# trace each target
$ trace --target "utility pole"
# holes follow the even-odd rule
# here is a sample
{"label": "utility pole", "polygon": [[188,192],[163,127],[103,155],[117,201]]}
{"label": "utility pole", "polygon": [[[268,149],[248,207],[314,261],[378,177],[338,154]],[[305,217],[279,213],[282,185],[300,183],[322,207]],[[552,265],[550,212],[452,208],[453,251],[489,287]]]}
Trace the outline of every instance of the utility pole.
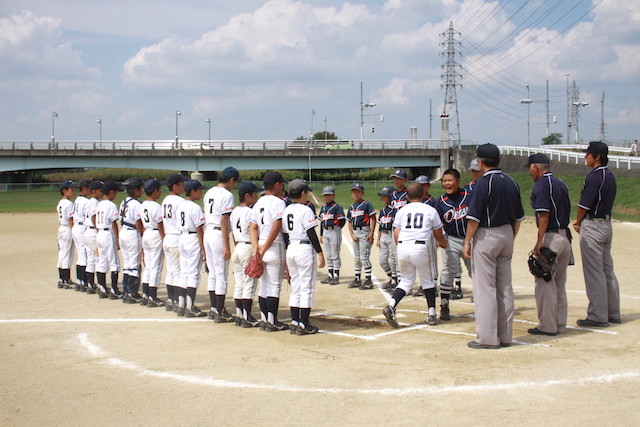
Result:
{"label": "utility pole", "polygon": [[550,129],[549,131],[550,125],[549,104],[549,83],[547,79],[546,82],[546,98],[545,102],[546,106],[546,136],[548,137],[550,134]]}
{"label": "utility pole", "polygon": [[[528,134],[527,132],[528,142],[527,147],[530,148],[531,137],[530,136],[530,101],[527,105],[528,118],[527,123],[527,128]],[[527,99],[530,100],[530,90],[529,85],[526,85],[527,91]]]}
{"label": "utility pole", "polygon": [[432,123],[433,119],[432,110],[432,99],[430,99],[429,102],[429,139],[432,139]]}
{"label": "utility pole", "polygon": [[566,142],[568,146],[570,143],[571,123],[570,112],[571,104],[569,92],[569,74],[566,74],[567,99],[567,112],[566,117],[567,123]]}
{"label": "utility pole", "polygon": [[604,111],[605,97],[605,93],[603,90],[602,94],[601,105],[601,117],[600,136],[600,140],[605,143],[605,130]]}
{"label": "utility pole", "polygon": [[449,128],[449,145],[460,149],[461,143],[460,129],[456,89],[463,86],[459,81],[463,78],[457,70],[462,67],[455,59],[461,56],[460,45],[460,41],[461,33],[454,30],[452,21],[448,29],[439,35],[445,40],[439,44],[446,49],[440,55],[446,59],[445,63],[440,67],[444,70],[441,76],[442,80],[441,87],[445,89],[445,96],[442,117],[448,116],[449,120],[455,120],[453,123],[453,129]]}

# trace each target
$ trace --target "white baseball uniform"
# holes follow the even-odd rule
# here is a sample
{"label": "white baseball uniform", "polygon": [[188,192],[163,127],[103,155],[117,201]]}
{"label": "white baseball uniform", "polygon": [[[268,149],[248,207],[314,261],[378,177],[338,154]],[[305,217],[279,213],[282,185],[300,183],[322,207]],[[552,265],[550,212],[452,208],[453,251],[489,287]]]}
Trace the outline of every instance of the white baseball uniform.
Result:
{"label": "white baseball uniform", "polygon": [[84,219],[85,231],[83,238],[85,243],[87,257],[86,270],[87,273],[94,273],[95,271],[97,255],[97,245],[96,241],[97,231],[93,221],[99,202],[98,198],[92,197],[88,201],[85,207],[85,215]]}
{"label": "white baseball uniform", "polygon": [[282,222],[282,230],[289,235],[289,245],[286,251],[286,261],[291,280],[291,291],[289,303],[290,307],[307,308],[312,308],[317,274],[317,262],[314,250],[306,231],[316,226],[315,214],[307,206],[299,203],[293,203],[284,210]]}
{"label": "white baseball uniform", "polygon": [[117,251],[115,236],[113,229],[113,222],[119,221],[120,215],[115,203],[109,200],[103,200],[99,202],[96,211],[96,227],[98,231],[96,239],[99,254],[96,266],[96,272],[102,273],[106,273],[110,270],[112,272],[118,272],[120,269],[119,257]]}
{"label": "white baseball uniform", "polygon": [[86,245],[84,241],[84,234],[88,225],[85,221],[85,213],[86,207],[89,201],[85,196],[80,195],[76,197],[74,204],[74,213],[73,215],[74,225],[72,229],[72,235],[75,247],[77,251],[77,257],[76,264],[79,266],[87,266],[87,253]]}
{"label": "white baseball uniform", "polygon": [[145,229],[142,239],[142,246],[144,254],[145,265],[145,269],[142,276],[142,283],[146,283],[151,287],[158,287],[162,273],[163,257],[163,253],[162,238],[158,229],[158,224],[163,222],[163,214],[161,205],[154,201],[148,199],[141,203],[140,216],[142,222]]}
{"label": "white baseball uniform", "polygon": [[[273,297],[279,298],[285,260],[284,240],[281,229],[270,248],[264,254],[262,259],[265,264],[265,270],[260,279],[260,287],[259,296],[263,298]],[[258,225],[259,234],[259,245],[264,244],[268,238],[274,222],[281,219],[285,208],[285,202],[281,199],[273,195],[263,195],[254,206],[250,222]]]}
{"label": "white baseball uniform", "polygon": [[198,288],[200,283],[200,275],[202,256],[201,248],[196,229],[205,224],[205,218],[202,209],[193,201],[189,200],[186,200],[178,206],[176,213],[177,221],[177,226],[181,233],[179,239],[180,267],[180,279],[178,285],[182,289],[191,288]]}
{"label": "white baseball uniform", "polygon": [[163,241],[163,245],[166,267],[167,270],[165,280],[166,285],[173,286],[178,286],[180,274],[180,264],[179,237],[181,233],[178,227],[176,213],[179,206],[185,199],[177,195],[170,194],[164,198],[162,203],[163,221],[165,232],[165,237]]}
{"label": "white baseball uniform", "polygon": [[73,247],[72,230],[69,223],[69,219],[73,217],[74,211],[74,204],[68,199],[61,199],[56,207],[56,211],[58,216],[59,224],[57,236],[58,244],[58,257],[57,268],[62,269],[70,269],[73,261]]}
{"label": "white baseball uniform", "polygon": [[234,299],[253,299],[258,281],[246,275],[244,271],[252,254],[252,249],[249,231],[249,225],[252,214],[252,208],[245,206],[238,206],[232,212],[230,216],[230,223],[236,245],[231,259],[233,267],[235,282]]}
{"label": "white baseball uniform", "polygon": [[120,209],[120,214],[122,222],[122,228],[119,234],[119,239],[123,260],[123,273],[130,276],[136,277],[140,277],[141,252],[142,248],[141,241],[141,236],[136,227],[136,223],[140,218],[140,211],[141,205],[140,201],[132,197],[127,197],[121,202]]}
{"label": "white baseball uniform", "polygon": [[207,291],[213,291],[218,295],[226,295],[228,280],[228,261],[223,258],[224,250],[223,238],[228,240],[229,236],[223,236],[221,229],[221,222],[224,215],[230,215],[234,208],[234,197],[232,193],[222,186],[217,186],[208,190],[204,195],[203,199],[205,210],[206,230],[204,236],[204,243],[206,255],[206,261],[209,272]]}
{"label": "white baseball uniform", "polygon": [[422,289],[435,288],[436,282],[431,260],[433,240],[433,231],[443,226],[438,213],[432,206],[419,202],[412,202],[397,211],[393,224],[394,228],[400,229],[397,248],[398,260],[400,271],[400,280],[398,287],[407,293],[411,291],[417,272]]}

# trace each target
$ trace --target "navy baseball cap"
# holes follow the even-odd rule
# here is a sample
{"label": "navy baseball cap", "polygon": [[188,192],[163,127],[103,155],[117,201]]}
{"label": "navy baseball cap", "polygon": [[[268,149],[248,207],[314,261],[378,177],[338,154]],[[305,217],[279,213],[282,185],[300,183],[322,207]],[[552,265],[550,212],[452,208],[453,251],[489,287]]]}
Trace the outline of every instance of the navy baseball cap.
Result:
{"label": "navy baseball cap", "polygon": [[300,194],[304,191],[312,191],[311,187],[309,186],[305,180],[301,179],[295,179],[289,183],[289,187],[288,188],[290,193],[299,194]]}
{"label": "navy baseball cap", "polygon": [[384,186],[378,194],[380,196],[391,196],[395,190],[393,187],[389,186]]}
{"label": "navy baseball cap", "polygon": [[500,154],[498,147],[496,145],[489,143],[479,145],[476,152],[479,159],[495,160],[499,160]]}
{"label": "navy baseball cap", "polygon": [[408,176],[405,170],[401,169],[396,169],[393,174],[390,175],[390,178],[395,177],[403,179],[408,179]]}
{"label": "navy baseball cap", "polygon": [[174,185],[175,185],[181,182],[183,182],[187,180],[187,178],[179,174],[170,174],[167,179],[166,184],[170,191]]}
{"label": "navy baseball cap", "polygon": [[153,194],[152,193],[157,190],[161,188],[161,184],[158,180],[154,179],[148,179],[144,184],[144,190],[147,195]]}
{"label": "navy baseball cap", "polygon": [[547,164],[551,163],[549,158],[546,154],[542,153],[536,153],[534,154],[533,154],[528,157],[528,162],[523,166],[526,168],[530,166],[532,164]]}
{"label": "navy baseball cap", "polygon": [[208,189],[198,180],[187,180],[185,183],[185,191],[187,192],[199,189]]}
{"label": "navy baseball cap", "polygon": [[106,181],[103,183],[102,190],[105,193],[107,193],[114,190],[117,191],[124,191],[124,189],[120,183],[116,183],[115,181]]}
{"label": "navy baseball cap", "polygon": [[278,171],[269,171],[264,175],[263,180],[265,186],[272,185],[278,182],[284,183],[288,183],[287,182]]}
{"label": "navy baseball cap", "polygon": [[219,176],[222,178],[234,178],[237,183],[240,179],[240,174],[238,170],[236,168],[232,167],[228,167],[224,169],[223,169]]}
{"label": "navy baseball cap", "polygon": [[96,190],[98,189],[102,190],[104,183],[101,181],[93,181],[90,185],[90,191]]}
{"label": "navy baseball cap", "polygon": [[608,147],[605,143],[598,141],[590,141],[587,149],[583,150],[583,152],[588,153],[599,155],[608,156]]}
{"label": "navy baseball cap", "polygon": [[470,171],[475,171],[480,172],[481,170],[480,166],[479,165],[478,159],[479,158],[475,157],[471,160],[469,168]]}
{"label": "navy baseball cap", "polygon": [[59,186],[59,189],[62,190],[69,188],[78,188],[78,186],[74,181],[70,180],[65,180],[61,182]]}
{"label": "navy baseball cap", "polygon": [[425,175],[419,175],[415,180],[416,183],[423,184],[430,184],[430,179]]}
{"label": "navy baseball cap", "polygon": [[92,180],[89,178],[82,178],[78,184],[78,188],[90,187]]}
{"label": "navy baseball cap", "polygon": [[351,190],[358,190],[364,192],[364,188],[363,184],[359,183],[354,183],[351,188]]}
{"label": "navy baseball cap", "polygon": [[322,195],[335,195],[335,189],[331,186],[324,186],[322,190]]}
{"label": "navy baseball cap", "polygon": [[141,178],[137,177],[133,177],[128,179],[123,182],[125,189],[130,190],[136,189],[144,186],[145,182]]}
{"label": "navy baseball cap", "polygon": [[255,192],[259,192],[261,190],[260,189],[257,185],[252,182],[242,182],[238,188],[238,192],[239,196],[245,195],[247,194],[251,194]]}

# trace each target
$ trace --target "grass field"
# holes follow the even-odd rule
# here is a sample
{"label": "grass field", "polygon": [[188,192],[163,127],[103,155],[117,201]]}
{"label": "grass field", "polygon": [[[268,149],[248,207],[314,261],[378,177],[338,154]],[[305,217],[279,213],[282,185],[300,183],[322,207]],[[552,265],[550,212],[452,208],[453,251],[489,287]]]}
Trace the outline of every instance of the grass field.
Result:
{"label": "grass field", "polygon": [[[42,191],[33,192],[0,192],[0,212],[5,213],[38,212],[53,212],[60,197],[58,192]],[[614,208],[613,217],[618,220],[623,221],[640,222],[640,194],[637,190],[639,178],[617,178],[618,189]],[[350,189],[353,182],[312,182],[311,185],[317,198],[322,202],[321,191],[324,185],[333,185],[336,191],[336,200],[346,211],[351,202]],[[526,172],[518,172],[510,175],[520,184],[522,200],[526,215],[530,216],[534,214],[529,202],[533,181]],[[364,181],[365,199],[371,202],[377,210],[383,207],[380,198],[377,194],[383,186],[393,184],[390,182],[378,181]],[[584,177],[560,176],[569,186],[572,205],[572,218],[574,218],[577,211],[577,206]],[[432,186],[431,195],[438,196],[443,192],[439,182],[435,181]],[[471,177],[467,174],[463,174],[462,183],[468,182]],[[124,197],[124,193],[120,193],[116,200],[117,206]],[[211,182],[207,185],[216,185]]]}

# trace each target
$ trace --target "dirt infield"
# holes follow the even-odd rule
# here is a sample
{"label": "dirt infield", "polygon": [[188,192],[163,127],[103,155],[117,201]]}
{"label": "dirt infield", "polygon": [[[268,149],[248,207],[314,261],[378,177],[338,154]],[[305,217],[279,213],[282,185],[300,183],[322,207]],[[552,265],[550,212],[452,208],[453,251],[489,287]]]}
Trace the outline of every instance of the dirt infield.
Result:
{"label": "dirt infield", "polygon": [[[379,290],[346,289],[353,261],[346,240],[342,247],[343,273],[341,286],[318,285],[312,320],[323,332],[313,336],[294,336],[284,332],[268,333],[200,319],[181,319],[161,308],[150,309],[57,288],[55,214],[0,214],[2,270],[0,312],[0,366],[1,386],[0,421],[2,425],[254,425],[401,425],[450,424],[455,425],[538,424],[637,425],[640,420],[640,285],[636,275],[640,225],[615,223],[613,251],[617,275],[621,284],[622,324],[596,330],[573,327],[577,319],[585,317],[587,304],[577,241],[573,244],[578,264],[568,270],[569,330],[559,337],[530,336],[525,331],[537,322],[532,280],[524,262],[534,243],[535,227],[530,219],[524,222],[517,240],[513,264],[516,307],[513,347],[496,350],[471,350],[465,344],[475,336],[469,277],[464,276],[465,299],[451,302],[452,321],[426,327],[425,298],[406,297],[400,304],[399,321],[409,325],[395,330],[387,326],[381,313],[387,297]],[[206,286],[198,291],[198,306],[209,308]],[[285,284],[280,317],[287,317],[289,288]],[[381,282],[385,277],[377,262],[378,251],[373,248],[374,273]],[[226,306],[234,313],[230,297]]]}

